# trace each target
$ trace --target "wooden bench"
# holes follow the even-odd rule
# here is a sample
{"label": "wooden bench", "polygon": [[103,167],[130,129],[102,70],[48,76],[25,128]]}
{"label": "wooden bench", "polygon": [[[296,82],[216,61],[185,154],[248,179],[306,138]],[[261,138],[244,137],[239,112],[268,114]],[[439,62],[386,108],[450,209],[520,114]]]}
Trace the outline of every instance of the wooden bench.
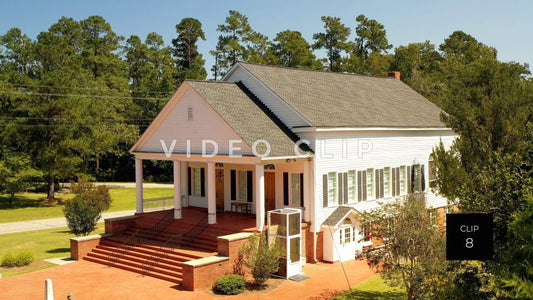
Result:
{"label": "wooden bench", "polygon": [[251,204],[250,202],[232,201],[231,204],[231,211],[239,212],[239,211],[244,214],[251,214]]}

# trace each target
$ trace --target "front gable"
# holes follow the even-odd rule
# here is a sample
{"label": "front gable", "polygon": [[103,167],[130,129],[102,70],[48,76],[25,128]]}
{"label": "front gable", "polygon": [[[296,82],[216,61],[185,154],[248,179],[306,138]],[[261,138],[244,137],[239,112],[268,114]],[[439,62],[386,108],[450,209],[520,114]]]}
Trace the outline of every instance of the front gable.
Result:
{"label": "front gable", "polygon": [[[201,153],[211,154],[216,147],[212,145],[217,144],[219,155],[228,155],[230,146],[234,149],[238,148],[242,150],[234,150],[233,155],[252,155],[251,149],[241,138],[199,94],[185,81],[174,95],[134,146],[131,148],[130,152],[158,153],[203,154]],[[229,140],[236,141],[231,146]]]}

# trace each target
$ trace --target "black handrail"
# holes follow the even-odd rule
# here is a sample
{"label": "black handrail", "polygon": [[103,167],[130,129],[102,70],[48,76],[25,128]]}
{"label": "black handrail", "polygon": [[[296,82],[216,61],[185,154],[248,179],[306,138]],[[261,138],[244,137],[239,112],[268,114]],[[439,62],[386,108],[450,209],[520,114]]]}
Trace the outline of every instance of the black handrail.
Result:
{"label": "black handrail", "polygon": [[[139,233],[141,229],[137,229],[134,233],[129,236],[120,246],[115,248],[108,256],[108,266],[111,267],[119,260],[124,256],[126,251],[125,246],[129,245],[134,247],[140,243],[140,237],[137,241],[130,245],[130,241]],[[151,231],[152,239],[156,239],[154,237],[167,228],[173,221],[173,210],[170,210],[153,226],[149,229],[150,233]],[[121,254],[113,259],[114,255],[119,251],[122,251]]]}
{"label": "black handrail", "polygon": [[152,227],[150,228],[152,239],[155,239],[157,235],[158,235],[168,227],[174,220],[174,212],[175,211],[171,210],[165,214],[158,223],[157,223]]}
{"label": "black handrail", "polygon": [[[126,251],[125,247],[130,241],[134,237],[139,233],[140,229],[137,229],[134,233],[127,238],[119,247],[117,247],[109,254],[108,259],[108,266],[109,268],[113,266],[117,261],[123,257]],[[122,253],[117,257],[113,260],[111,259],[113,258],[115,253],[119,251],[120,250],[122,250]],[[133,244],[136,245],[137,243]]]}
{"label": "black handrail", "polygon": [[[188,231],[186,233],[173,235],[153,254],[147,259],[143,262],[142,269],[142,274],[143,276],[154,269],[159,263],[164,255],[172,253],[176,248],[164,248],[174,240],[177,241],[176,245],[178,248],[184,245],[190,245],[205,229],[208,225],[208,215],[206,215],[198,222]],[[150,266],[149,261],[155,262]],[[153,259],[157,257],[156,261]]]}

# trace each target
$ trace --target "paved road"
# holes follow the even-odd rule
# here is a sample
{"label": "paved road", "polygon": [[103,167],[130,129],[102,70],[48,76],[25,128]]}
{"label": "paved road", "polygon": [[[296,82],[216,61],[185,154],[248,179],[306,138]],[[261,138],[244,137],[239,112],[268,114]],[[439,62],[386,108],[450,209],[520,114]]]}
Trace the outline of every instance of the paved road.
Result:
{"label": "paved road", "polygon": [[[66,220],[63,216],[62,218],[56,218],[36,220],[24,221],[20,222],[4,223],[0,224],[0,235],[2,234],[20,232],[61,227],[67,227]],[[104,222],[104,219],[132,215],[135,213],[135,210],[129,210],[125,211],[110,212],[103,213],[99,223]]]}

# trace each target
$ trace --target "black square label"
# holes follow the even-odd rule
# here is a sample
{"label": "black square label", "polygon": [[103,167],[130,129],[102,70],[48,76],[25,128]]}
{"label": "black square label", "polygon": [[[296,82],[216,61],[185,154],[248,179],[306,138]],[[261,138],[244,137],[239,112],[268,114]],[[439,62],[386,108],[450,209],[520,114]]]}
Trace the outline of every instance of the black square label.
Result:
{"label": "black square label", "polygon": [[492,214],[446,214],[446,260],[488,260],[492,259],[493,253],[493,218]]}

